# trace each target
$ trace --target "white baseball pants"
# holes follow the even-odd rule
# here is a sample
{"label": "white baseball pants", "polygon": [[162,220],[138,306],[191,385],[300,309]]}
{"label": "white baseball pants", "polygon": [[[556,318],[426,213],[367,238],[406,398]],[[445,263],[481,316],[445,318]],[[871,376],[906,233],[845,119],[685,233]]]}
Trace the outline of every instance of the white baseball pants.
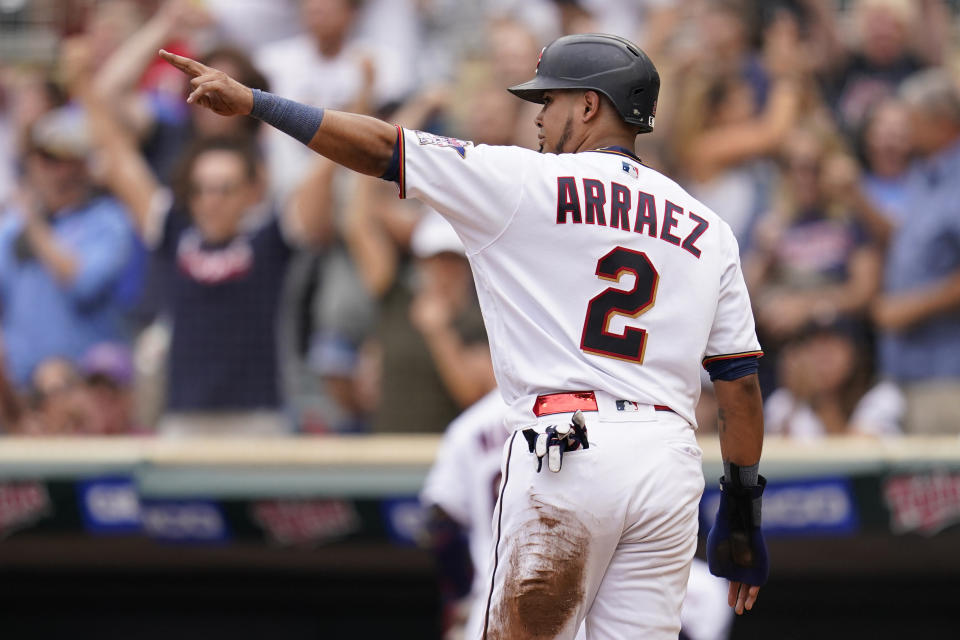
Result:
{"label": "white baseball pants", "polygon": [[[482,640],[573,639],[584,620],[587,640],[676,639],[680,629],[680,610],[697,541],[699,500],[704,486],[699,448],[691,425],[671,411],[655,411],[653,406],[628,404],[625,412],[612,397],[596,391],[598,411],[584,412],[590,448],[565,453],[559,473],[548,471],[546,461],[538,474],[537,460],[520,431],[505,444],[500,495],[493,518],[495,544]],[[571,412],[539,417],[537,430],[570,421]]]}

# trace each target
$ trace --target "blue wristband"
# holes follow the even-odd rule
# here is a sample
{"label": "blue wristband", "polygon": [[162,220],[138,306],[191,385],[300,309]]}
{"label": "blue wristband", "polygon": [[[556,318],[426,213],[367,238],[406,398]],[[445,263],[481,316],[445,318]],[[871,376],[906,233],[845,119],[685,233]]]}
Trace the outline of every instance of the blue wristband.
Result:
{"label": "blue wristband", "polygon": [[324,114],[324,109],[306,105],[253,88],[253,106],[249,115],[261,120],[296,139],[306,145],[310,142],[321,124]]}

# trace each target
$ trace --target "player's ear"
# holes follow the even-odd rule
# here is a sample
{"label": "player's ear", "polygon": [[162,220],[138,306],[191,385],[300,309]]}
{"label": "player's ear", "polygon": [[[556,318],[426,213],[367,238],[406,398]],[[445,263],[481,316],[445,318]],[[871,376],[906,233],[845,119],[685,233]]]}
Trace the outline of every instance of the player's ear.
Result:
{"label": "player's ear", "polygon": [[600,94],[592,90],[588,90],[583,93],[582,102],[582,118],[583,122],[588,122],[598,116],[601,100]]}

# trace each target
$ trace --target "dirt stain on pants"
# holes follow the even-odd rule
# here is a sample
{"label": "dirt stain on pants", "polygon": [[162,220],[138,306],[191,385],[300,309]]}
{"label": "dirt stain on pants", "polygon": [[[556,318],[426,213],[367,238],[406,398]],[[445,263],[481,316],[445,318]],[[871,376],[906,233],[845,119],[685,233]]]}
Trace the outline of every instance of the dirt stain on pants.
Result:
{"label": "dirt stain on pants", "polygon": [[531,510],[534,516],[515,531],[509,532],[509,555],[505,566],[506,574],[503,581],[502,600],[495,604],[486,640],[544,640],[556,637],[576,614],[584,599],[584,571],[589,548],[589,531],[575,513],[545,503],[531,495]]}

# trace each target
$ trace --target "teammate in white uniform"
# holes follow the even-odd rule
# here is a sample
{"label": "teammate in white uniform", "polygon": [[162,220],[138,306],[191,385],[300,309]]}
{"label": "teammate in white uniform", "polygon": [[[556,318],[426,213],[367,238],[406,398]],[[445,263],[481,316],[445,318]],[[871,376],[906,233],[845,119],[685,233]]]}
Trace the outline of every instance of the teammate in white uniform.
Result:
{"label": "teammate in white uniform", "polygon": [[224,115],[250,114],[295,137],[315,151],[353,170],[397,181],[402,197],[416,196],[446,216],[463,241],[474,272],[500,390],[512,409],[508,424],[515,431],[504,450],[503,475],[495,518],[494,561],[482,638],[572,638],[584,620],[588,639],[676,638],[680,628],[679,612],[696,542],[698,501],[703,487],[699,448],[694,437],[694,409],[700,386],[698,367],[703,363],[715,381],[725,473],[717,522],[707,540],[711,572],[731,579],[729,602],[740,613],[752,607],[769,570],[759,524],[763,479],[756,473],[762,445],[762,406],[755,372],[759,346],[733,234],[722,220],[669,179],[642,164],[632,152],[635,135],[652,130],[660,78],[649,59],[630,42],[611,36],[586,34],[559,38],[542,51],[535,79],[511,89],[519,97],[544,104],[536,119],[543,153],[513,147],[492,147],[396,128],[374,118],[309,107],[243,86],[221,72],[164,51],[161,56],[193,77],[189,100]]}
{"label": "teammate in white uniform", "polygon": [[435,461],[425,481],[420,497],[425,507],[438,508],[464,530],[467,538],[471,563],[474,569],[473,580],[469,596],[470,604],[464,638],[478,638],[482,630],[489,580],[488,565],[494,544],[491,523],[500,482],[500,466],[504,444],[511,434],[503,419],[507,408],[496,388],[471,406],[453,421],[445,432]]}

